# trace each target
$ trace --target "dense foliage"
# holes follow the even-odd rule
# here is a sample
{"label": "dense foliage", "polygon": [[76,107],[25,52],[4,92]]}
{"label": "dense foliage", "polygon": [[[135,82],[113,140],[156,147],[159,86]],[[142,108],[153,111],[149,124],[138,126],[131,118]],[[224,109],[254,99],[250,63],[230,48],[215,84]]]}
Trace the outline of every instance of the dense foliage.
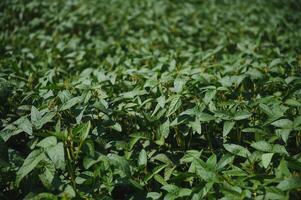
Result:
{"label": "dense foliage", "polygon": [[225,200],[242,199],[301,199],[301,3],[297,0],[220,0],[212,1],[186,0],[32,0],[1,0],[0,5],[0,194],[0,199],[162,199],[166,200],[181,199],[221,199]]}

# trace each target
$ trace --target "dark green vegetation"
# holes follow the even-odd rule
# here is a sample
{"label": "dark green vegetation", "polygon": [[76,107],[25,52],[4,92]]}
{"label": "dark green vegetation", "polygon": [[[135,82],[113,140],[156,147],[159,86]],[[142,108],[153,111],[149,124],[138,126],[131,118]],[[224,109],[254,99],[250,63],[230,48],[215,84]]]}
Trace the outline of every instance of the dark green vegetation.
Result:
{"label": "dark green vegetation", "polygon": [[101,0],[55,0],[1,0],[0,5],[0,153],[0,199],[133,199],[194,199],[221,199],[225,200],[246,199],[297,199],[301,196],[301,4],[299,0],[217,1],[135,0]]}

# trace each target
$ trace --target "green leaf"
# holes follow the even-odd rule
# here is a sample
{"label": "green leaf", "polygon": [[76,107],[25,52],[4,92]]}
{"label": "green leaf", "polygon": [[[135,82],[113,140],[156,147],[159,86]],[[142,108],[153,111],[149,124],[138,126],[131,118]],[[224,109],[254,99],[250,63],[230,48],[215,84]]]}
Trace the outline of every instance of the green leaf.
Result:
{"label": "green leaf", "polygon": [[69,185],[66,185],[65,189],[64,187],[63,196],[66,197],[67,199],[71,199],[75,197],[76,196],[76,192],[75,192],[73,187],[72,186],[68,184]]}
{"label": "green leaf", "polygon": [[46,148],[50,146],[56,145],[57,144],[57,140],[55,136],[50,136],[48,137],[47,137],[40,141],[36,146],[39,147]]}
{"label": "green leaf", "polygon": [[180,93],[183,89],[184,85],[185,87],[186,81],[184,78],[177,77],[174,82],[174,90],[176,93]]}
{"label": "green leaf", "polygon": [[127,92],[125,92],[119,95],[126,99],[132,99],[138,96],[141,96],[148,93],[144,90],[134,89],[134,90]]}
{"label": "green leaf", "polygon": [[42,128],[43,125],[51,121],[52,119],[56,114],[55,112],[47,112],[47,113],[43,115],[42,113],[38,111],[36,107],[32,106],[31,111],[31,123],[38,129]]}
{"label": "green leaf", "polygon": [[91,122],[89,121],[86,123],[80,124],[75,127],[73,131],[74,134],[79,136],[80,142],[82,142],[87,138],[91,128]]}
{"label": "green leaf", "polygon": [[292,177],[284,180],[280,182],[277,186],[280,190],[285,191],[301,188],[301,177],[297,176],[298,177]]}
{"label": "green leaf", "polygon": [[159,173],[161,171],[168,166],[170,165],[168,164],[164,164],[157,166],[153,169],[152,173],[147,175],[145,178],[145,182],[147,182],[153,178],[154,176],[155,175]]}
{"label": "green leaf", "polygon": [[226,137],[232,129],[234,127],[235,123],[236,122],[227,121],[224,123],[223,130],[223,137]]}
{"label": "green leaf", "polygon": [[81,123],[82,118],[85,111],[86,107],[83,109],[82,110],[78,116],[76,118],[76,123],[79,124]]}
{"label": "green leaf", "polygon": [[272,109],[271,111],[271,108],[268,106],[264,104],[259,104],[260,109],[269,116],[272,117],[273,117],[274,113]]}
{"label": "green leaf", "polygon": [[184,188],[180,188],[179,192],[178,193],[178,197],[181,197],[190,196],[191,192],[192,192],[191,189]]}
{"label": "green leaf", "polygon": [[17,127],[11,124],[7,126],[2,130],[0,132],[0,136],[5,142],[9,140],[12,136],[16,135],[22,132],[21,130],[17,129]]}
{"label": "green leaf", "polygon": [[206,122],[211,121],[216,119],[214,116],[207,113],[206,113],[201,112],[197,114],[197,120],[204,122]]}
{"label": "green leaf", "polygon": [[285,128],[289,129],[293,128],[293,122],[291,120],[287,119],[281,119],[279,120],[278,120],[272,123],[273,126],[280,128]]}
{"label": "green leaf", "polygon": [[301,102],[297,100],[293,99],[288,99],[285,101],[285,105],[286,104],[290,106],[301,107]]}
{"label": "green leaf", "polygon": [[205,93],[205,97],[203,99],[204,103],[207,104],[214,98],[216,94],[216,90],[209,90]]}
{"label": "green leaf", "polygon": [[289,169],[288,168],[288,163],[289,162],[285,161],[286,160],[282,158],[282,159],[279,164],[276,170],[275,171],[276,178],[282,178],[291,176],[291,173]]}
{"label": "green leaf", "polygon": [[54,164],[57,169],[61,169],[64,170],[65,168],[65,159],[64,146],[62,142],[60,142],[55,145],[51,146],[46,149],[46,152],[49,157]]}
{"label": "green leaf", "polygon": [[196,119],[195,121],[191,122],[189,122],[189,126],[192,128],[193,132],[195,132],[199,134],[203,133],[202,132],[202,129],[200,121]]}
{"label": "green leaf", "polygon": [[[207,166],[207,163],[206,163],[200,159],[195,159],[194,161],[193,159],[192,165],[196,166],[195,167],[195,171],[196,175],[197,175],[202,179],[207,182],[212,181],[217,181],[217,177],[214,168],[214,166]],[[215,159],[213,162],[216,162]],[[213,161],[209,161],[211,162]],[[192,172],[191,170],[190,172]]]}
{"label": "green leaf", "polygon": [[61,105],[60,110],[61,111],[63,111],[71,108],[82,101],[82,97],[78,96],[79,97],[74,97]]}
{"label": "green leaf", "polygon": [[108,157],[113,164],[116,168],[117,169],[117,173],[119,173],[121,177],[127,177],[131,175],[130,167],[128,161],[123,157],[119,156],[115,154],[108,154]]}
{"label": "green leaf", "polygon": [[248,157],[252,154],[248,151],[249,150],[239,145],[233,144],[224,144],[224,148],[231,153],[235,155],[236,155],[247,158]]}
{"label": "green leaf", "polygon": [[262,158],[262,165],[265,167],[263,168],[268,168],[269,165],[271,161],[274,154],[275,153],[265,153],[267,154],[263,154],[261,158]]}
{"label": "green leaf", "polygon": [[27,157],[24,161],[23,165],[20,168],[17,172],[16,177],[16,185],[18,186],[21,180],[31,172],[39,163],[41,161],[46,158],[45,157],[44,151],[40,150],[33,150]]}
{"label": "green leaf", "polygon": [[274,144],[273,147],[272,151],[273,153],[277,153],[285,155],[289,155],[287,151],[286,152],[286,148],[282,145],[278,144]]}
{"label": "green leaf", "polygon": [[117,122],[115,122],[115,124],[109,127],[115,130],[116,131],[121,132],[122,130],[122,129],[121,125]]}
{"label": "green leaf", "polygon": [[299,116],[295,118],[293,122],[294,129],[295,128],[297,128],[300,124],[301,126],[301,116]]}
{"label": "green leaf", "polygon": [[42,128],[43,125],[51,121],[56,114],[55,112],[49,112],[44,115],[43,116],[40,120],[39,122],[39,126],[37,126],[38,129]]}
{"label": "green leaf", "polygon": [[40,120],[42,117],[42,115],[41,114],[35,106],[32,106],[31,109],[31,121],[34,125],[38,124]]}
{"label": "green leaf", "polygon": [[252,114],[246,111],[240,111],[236,113],[235,112],[233,119],[234,120],[241,120],[246,119],[252,116]]}
{"label": "green leaf", "polygon": [[286,143],[287,143],[288,138],[291,132],[291,129],[276,129],[276,136],[277,134],[280,138],[281,137],[282,140]]}
{"label": "green leaf", "polygon": [[200,157],[202,153],[202,151],[192,150],[188,150],[185,154],[180,160],[181,163],[189,163],[193,161],[195,159],[201,158]]}
{"label": "green leaf", "polygon": [[157,132],[158,136],[157,140],[158,138],[158,141],[161,137],[166,138],[168,137],[170,130],[170,122],[168,118],[164,123],[159,126],[158,133]]}
{"label": "green leaf", "polygon": [[229,176],[237,176],[246,177],[248,175],[247,172],[246,172],[242,169],[238,168],[240,167],[233,166],[231,170],[223,171],[223,174]]}
{"label": "green leaf", "polygon": [[169,178],[173,175],[172,174],[174,171],[176,167],[176,166],[172,167],[169,167],[165,168],[164,173],[164,180],[167,181],[171,179]]}
{"label": "green leaf", "polygon": [[211,189],[213,185],[213,183],[211,182],[207,183],[206,184],[202,189],[200,192],[196,193],[194,193],[191,200],[195,200],[204,199],[204,198]]}
{"label": "green leaf", "polygon": [[32,129],[32,125],[30,121],[29,121],[27,117],[22,117],[15,122],[14,123],[20,130],[25,132],[26,133],[30,135],[32,135],[33,131]]}
{"label": "green leaf", "polygon": [[169,185],[165,185],[160,188],[170,193],[178,193],[178,189],[179,189],[176,185],[168,184]]}
{"label": "green leaf", "polygon": [[281,63],[282,63],[281,59],[279,58],[277,58],[273,60],[269,65],[270,68],[271,66],[271,68],[280,64]]}
{"label": "green leaf", "polygon": [[28,196],[27,194],[23,200],[56,200],[58,199],[57,195],[45,192],[41,192],[43,193],[34,194],[36,193],[29,193]]}
{"label": "green leaf", "polygon": [[206,162],[206,166],[207,164],[206,168],[213,170],[215,169],[217,161],[217,158],[215,154],[214,154],[210,156]]}
{"label": "green leaf", "polygon": [[166,154],[161,153],[159,154],[158,154],[155,156],[151,158],[151,161],[157,160],[163,162],[163,163],[172,165],[173,163],[168,157]]}
{"label": "green leaf", "polygon": [[165,96],[161,96],[156,99],[158,103],[158,105],[162,108],[166,107],[165,106],[166,100],[165,101]]}
{"label": "green leaf", "polygon": [[257,150],[265,152],[272,152],[272,150],[273,146],[267,142],[265,141],[257,141],[259,142],[252,143],[251,146],[252,147],[256,149]]}
{"label": "green leaf", "polygon": [[233,162],[234,158],[235,157],[229,154],[226,154],[222,156],[222,157],[218,162],[216,168],[218,171],[223,170],[224,167]]}
{"label": "green leaf", "polygon": [[44,166],[43,171],[43,173],[39,175],[39,177],[43,184],[47,189],[51,189],[53,180],[54,180],[55,170],[55,168],[53,164],[49,163],[48,163]]}
{"label": "green leaf", "polygon": [[181,105],[182,104],[180,96],[173,96],[171,99],[171,104],[170,102],[169,108],[167,112],[167,117],[168,117],[177,111],[178,109]]}
{"label": "green leaf", "polygon": [[162,185],[167,185],[167,183],[161,175],[157,174],[154,175],[154,180],[155,180]]}
{"label": "green leaf", "polygon": [[[190,189],[184,188],[180,188],[175,185],[170,184],[166,185],[165,185],[160,188],[168,192],[170,196],[171,194],[173,197],[174,198],[189,196],[190,195],[192,191]],[[167,198],[167,197],[166,195],[164,199],[168,200],[169,199],[171,198]]]}
{"label": "green leaf", "polygon": [[160,193],[154,192],[148,192],[146,198],[152,198],[150,199],[155,200],[159,199],[162,195]]}
{"label": "green leaf", "polygon": [[138,163],[139,166],[146,166],[147,164],[147,154],[145,150],[143,149],[142,149],[139,154]]}

